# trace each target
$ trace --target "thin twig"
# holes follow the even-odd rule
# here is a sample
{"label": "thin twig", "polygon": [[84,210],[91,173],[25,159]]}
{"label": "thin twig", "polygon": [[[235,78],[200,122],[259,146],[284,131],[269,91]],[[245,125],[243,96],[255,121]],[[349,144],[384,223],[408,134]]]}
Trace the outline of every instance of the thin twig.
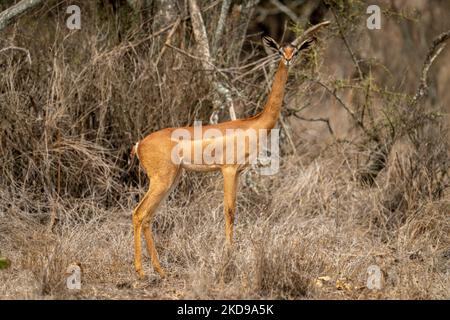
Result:
{"label": "thin twig", "polygon": [[155,62],[155,66],[157,66],[166,49],[166,45],[170,43],[171,39],[173,36],[181,21],[180,17],[179,19],[178,17],[168,35],[164,45]]}
{"label": "thin twig", "polygon": [[330,24],[330,21],[324,21],[309,28],[300,36],[293,41],[292,43],[294,46],[298,46],[302,41],[306,39],[311,35],[317,31],[319,29]]}
{"label": "thin twig", "polygon": [[[396,134],[394,126],[387,115],[385,114],[387,120],[388,120],[391,127],[391,137],[383,143],[381,141],[377,141],[377,145],[373,148],[369,156],[369,159],[366,165],[361,171],[359,175],[360,181],[367,184],[372,185],[378,175],[385,167],[392,148],[396,140],[405,135],[410,135],[412,131],[411,129],[416,129],[416,126],[411,126],[406,122],[406,129],[404,129],[402,134]],[[434,61],[442,51],[445,46],[444,42],[450,38],[450,30],[441,34],[435,39],[429,49],[423,65],[418,88],[413,98],[408,106],[411,108],[415,107],[420,99],[428,94],[428,85],[427,81],[428,73]],[[424,115],[419,113],[419,117]]]}
{"label": "thin twig", "polygon": [[292,137],[285,122],[282,114],[280,114],[280,123],[288,139],[290,145],[294,154],[297,155],[297,150],[294,142],[293,141]]}
{"label": "thin twig", "polygon": [[[168,43],[167,42],[166,46],[192,59],[194,59],[200,61],[205,61],[200,57],[196,56],[189,53],[184,50],[181,49]],[[212,69],[216,71],[225,78],[228,79],[228,76],[220,69],[215,66],[212,62],[208,61],[205,62],[207,63],[213,69],[208,68],[203,70],[208,71],[212,71]]]}
{"label": "thin twig", "polygon": [[288,16],[293,22],[297,24],[300,22],[300,18],[288,7],[279,1],[277,0],[271,0],[270,2],[274,5],[282,12]]}
{"label": "thin twig", "polygon": [[[131,43],[127,46],[137,46],[151,39],[161,35],[162,34],[170,30],[175,25],[176,21],[172,23],[171,23],[157,31],[142,39],[134,43]],[[217,0],[212,3],[200,11],[205,12],[206,12],[210,10],[215,7],[219,2],[220,4],[220,0]],[[187,21],[191,18],[190,15],[187,15],[182,18],[181,17],[181,22]]]}
{"label": "thin twig", "polygon": [[223,35],[226,22],[227,15],[231,5],[231,0],[223,0],[220,15],[218,21],[217,27],[214,35],[213,42],[211,49],[213,56],[215,56],[218,48],[219,43]]}
{"label": "thin twig", "polygon": [[234,67],[222,68],[219,70],[226,72],[231,72],[241,70],[261,63],[263,65],[258,66],[258,68],[264,65],[263,63],[273,59],[277,56],[277,53],[274,53],[252,62],[245,65]]}
{"label": "thin twig", "polygon": [[360,121],[355,114],[343,101],[337,94],[334,90],[332,90],[325,84],[322,81],[318,80],[313,80],[314,82],[318,84],[322,87],[336,99],[336,100],[344,109],[351,117],[358,126],[365,130],[364,126]]}
{"label": "thin twig", "polygon": [[42,0],[23,0],[13,5],[7,9],[1,12],[0,13],[0,30],[4,29],[8,24],[10,24],[13,19],[26,11],[31,9],[41,3],[45,1]]}
{"label": "thin twig", "polygon": [[334,132],[330,124],[330,120],[327,118],[306,118],[301,116],[296,113],[293,113],[294,116],[299,119],[304,121],[313,122],[322,122],[326,123],[328,129],[331,135],[334,136]]}
{"label": "thin twig", "polygon": [[309,102],[304,105],[300,107],[296,108],[294,108],[290,107],[286,108],[289,113],[291,114],[303,111],[304,110],[310,106],[311,106],[311,102],[310,104]]}
{"label": "thin twig", "polygon": [[[207,70],[211,66],[215,68],[212,57],[206,29],[202,15],[196,0],[190,0],[188,1],[190,16],[191,14],[191,22],[195,39],[197,43],[197,50],[199,54],[203,68]],[[212,86],[215,90],[219,98],[213,98],[213,111],[209,121],[212,123],[217,123],[219,119],[218,118],[219,110],[224,109],[224,104],[228,106],[230,116],[231,120],[235,120],[235,116],[233,100],[230,89],[225,84],[220,82],[216,79],[215,74],[211,74],[210,79]]]}
{"label": "thin twig", "polygon": [[233,82],[237,81],[246,76],[262,68],[268,64],[270,64],[274,61],[277,56],[276,54],[268,57],[268,59],[261,59],[262,61],[261,63],[257,65],[253,68],[246,72],[245,72],[238,76],[233,79]]}
{"label": "thin twig", "polygon": [[28,50],[24,48],[14,46],[10,46],[5,48],[4,48],[0,50],[0,53],[5,51],[8,50],[17,50],[25,52],[27,56],[28,60],[31,66],[32,62],[31,57],[29,50]]}
{"label": "thin twig", "polygon": [[340,22],[340,20],[338,16],[333,8],[331,8],[331,11],[333,15],[334,16],[339,29],[339,32],[347,49],[349,52],[354,63],[356,68],[357,68],[359,75],[359,79],[362,80],[363,78],[363,73],[361,69],[358,61],[346,37],[342,26]]}
{"label": "thin twig", "polygon": [[422,68],[421,76],[418,88],[410,104],[410,107],[414,107],[420,99],[424,96],[428,94],[428,85],[427,81],[429,69],[430,69],[434,61],[439,55],[445,47],[445,43],[450,37],[450,29],[435,38],[430,48],[429,49]]}

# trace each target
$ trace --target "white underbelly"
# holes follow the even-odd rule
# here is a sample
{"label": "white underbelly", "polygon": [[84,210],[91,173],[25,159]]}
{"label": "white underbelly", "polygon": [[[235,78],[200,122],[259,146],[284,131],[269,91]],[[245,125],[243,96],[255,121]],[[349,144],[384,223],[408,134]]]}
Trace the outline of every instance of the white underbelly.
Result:
{"label": "white underbelly", "polygon": [[187,170],[192,171],[197,171],[204,172],[220,170],[221,166],[218,164],[198,164],[186,162],[184,162],[182,160],[181,165],[182,167]]}
{"label": "white underbelly", "polygon": [[[221,169],[224,165],[222,164],[198,164],[185,162],[181,161],[181,167],[189,171],[205,172],[216,171]],[[250,166],[249,162],[244,164],[239,164],[238,167],[238,171],[242,171]]]}

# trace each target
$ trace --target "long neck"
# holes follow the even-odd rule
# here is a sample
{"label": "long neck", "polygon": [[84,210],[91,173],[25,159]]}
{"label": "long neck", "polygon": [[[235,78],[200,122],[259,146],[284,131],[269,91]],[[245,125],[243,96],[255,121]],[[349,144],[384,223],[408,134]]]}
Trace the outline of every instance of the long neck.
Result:
{"label": "long neck", "polygon": [[275,74],[270,94],[263,110],[258,117],[258,121],[263,128],[271,129],[275,126],[279,116],[283,100],[284,95],[284,91],[288,76],[288,67],[281,60]]}

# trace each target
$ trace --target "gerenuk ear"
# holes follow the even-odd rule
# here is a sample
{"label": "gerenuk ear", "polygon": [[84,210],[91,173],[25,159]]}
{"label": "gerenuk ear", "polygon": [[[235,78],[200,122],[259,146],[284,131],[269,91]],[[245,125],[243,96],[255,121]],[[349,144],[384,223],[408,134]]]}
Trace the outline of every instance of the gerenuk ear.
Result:
{"label": "gerenuk ear", "polygon": [[314,38],[309,38],[307,39],[300,44],[297,48],[298,51],[301,51],[306,49],[310,47],[315,40]]}
{"label": "gerenuk ear", "polygon": [[279,52],[280,51],[279,46],[274,39],[268,36],[264,36],[262,39],[264,46],[270,50],[275,52]]}

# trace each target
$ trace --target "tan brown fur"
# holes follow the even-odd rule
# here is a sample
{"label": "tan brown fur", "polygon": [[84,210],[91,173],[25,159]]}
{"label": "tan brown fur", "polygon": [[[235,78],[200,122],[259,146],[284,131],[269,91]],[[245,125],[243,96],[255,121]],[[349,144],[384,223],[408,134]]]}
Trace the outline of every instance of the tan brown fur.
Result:
{"label": "tan brown fur", "polygon": [[[138,274],[143,276],[141,256],[141,233],[143,229],[147,247],[148,253],[151,258],[154,269],[162,276],[166,274],[161,267],[155,247],[151,229],[151,221],[158,207],[171,190],[176,184],[182,169],[197,171],[210,171],[221,170],[224,180],[224,202],[226,244],[231,248],[233,235],[233,225],[236,208],[235,204],[239,175],[245,165],[237,163],[202,165],[174,164],[171,158],[172,149],[179,143],[172,139],[172,134],[177,128],[166,128],[153,133],[144,138],[132,149],[131,154],[136,153],[150,180],[150,185],[149,189],[133,212],[134,241],[135,253],[135,268]],[[277,44],[269,38],[271,49],[277,48],[281,58],[272,86],[268,100],[262,112],[253,117],[245,119],[240,119],[202,127],[202,130],[213,129],[219,130],[226,139],[236,139],[250,129],[254,130],[263,129],[271,130],[275,126],[280,113],[286,83],[288,75],[288,65],[298,49],[289,45],[279,49]],[[200,146],[202,151],[205,147],[214,142],[214,138],[210,139],[196,139],[195,137],[187,142],[192,150],[196,146]],[[236,133],[226,136],[226,129],[240,129],[242,133]],[[183,127],[189,132],[194,136],[194,127]],[[250,157],[249,147],[246,143],[245,157]]]}

